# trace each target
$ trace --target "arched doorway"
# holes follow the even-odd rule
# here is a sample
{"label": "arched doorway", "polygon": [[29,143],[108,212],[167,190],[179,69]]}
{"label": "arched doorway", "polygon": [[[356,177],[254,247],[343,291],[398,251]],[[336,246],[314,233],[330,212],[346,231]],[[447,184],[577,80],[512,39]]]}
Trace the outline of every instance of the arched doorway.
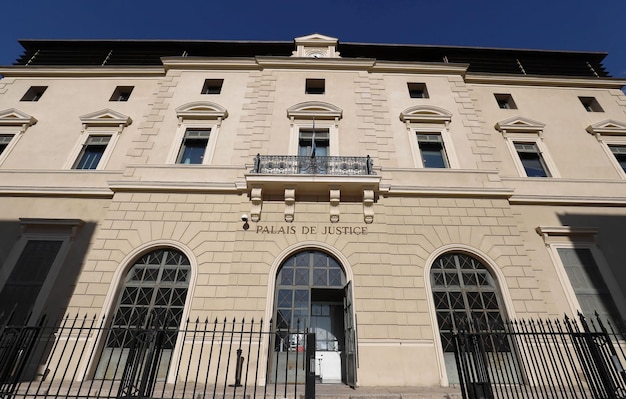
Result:
{"label": "arched doorway", "polygon": [[[134,263],[125,276],[113,313],[111,324],[95,374],[96,379],[109,379],[120,378],[131,359],[141,362],[148,361],[143,357],[130,352],[137,347],[136,340],[140,331],[155,328],[161,331],[159,350],[153,357],[157,362],[157,378],[162,380],[166,377],[173,350],[176,344],[178,329],[181,323],[191,276],[191,268],[189,260],[182,252],[172,248],[159,248],[143,255]],[[140,365],[134,369],[142,369]]]}
{"label": "arched doorway", "polygon": [[496,331],[503,329],[503,321],[506,317],[504,310],[500,293],[494,277],[484,264],[476,258],[463,252],[448,252],[437,257],[433,263],[430,273],[431,286],[448,380],[450,384],[458,383],[459,379],[455,360],[453,332],[460,329],[467,329],[471,323],[479,329]]}
{"label": "arched doorway", "polygon": [[[290,358],[300,360],[299,364],[303,364],[303,354],[299,354],[304,332],[308,331],[316,333],[316,376],[321,383],[332,383],[343,382],[352,386],[356,386],[356,346],[352,304],[352,291],[343,269],[338,261],[328,253],[317,250],[304,250],[291,255],[281,265],[277,273],[274,303],[274,327],[278,333],[274,347],[274,370],[285,367]],[[304,373],[298,376],[289,374],[287,380],[304,379]]]}

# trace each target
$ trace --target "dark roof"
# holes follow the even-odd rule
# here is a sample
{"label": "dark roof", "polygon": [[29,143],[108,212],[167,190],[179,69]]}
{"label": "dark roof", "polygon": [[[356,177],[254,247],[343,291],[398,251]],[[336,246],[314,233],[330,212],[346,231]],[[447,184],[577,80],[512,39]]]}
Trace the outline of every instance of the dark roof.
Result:
{"label": "dark roof", "polygon": [[[134,40],[19,40],[25,51],[13,65],[54,66],[154,66],[161,65],[161,57],[181,56],[218,57],[290,56],[295,49],[294,42],[212,41]],[[344,43],[339,42],[338,50],[343,58],[370,58],[391,61],[436,62],[462,63],[469,64],[468,72],[487,73],[591,77],[610,77],[601,62],[608,54],[599,52],[584,52],[466,47],[380,44]]]}

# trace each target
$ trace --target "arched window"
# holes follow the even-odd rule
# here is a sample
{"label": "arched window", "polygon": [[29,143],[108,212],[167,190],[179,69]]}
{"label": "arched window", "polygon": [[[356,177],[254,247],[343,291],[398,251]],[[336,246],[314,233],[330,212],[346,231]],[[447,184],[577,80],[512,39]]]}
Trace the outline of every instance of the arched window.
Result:
{"label": "arched window", "polygon": [[175,346],[178,328],[181,322],[189,285],[191,270],[189,259],[180,251],[170,248],[161,248],[145,254],[135,262],[126,275],[123,287],[118,298],[109,332],[96,374],[97,378],[109,379],[118,376],[123,372],[132,343],[138,331],[154,327],[165,331],[161,348],[158,377],[165,378],[172,351]]}
{"label": "arched window", "polygon": [[454,353],[453,331],[460,329],[468,329],[470,322],[480,330],[498,330],[503,329],[504,311],[501,305],[502,301],[495,280],[489,271],[478,259],[461,252],[451,252],[439,256],[434,262],[431,269],[430,276],[434,302],[448,376],[449,383],[458,383]]}

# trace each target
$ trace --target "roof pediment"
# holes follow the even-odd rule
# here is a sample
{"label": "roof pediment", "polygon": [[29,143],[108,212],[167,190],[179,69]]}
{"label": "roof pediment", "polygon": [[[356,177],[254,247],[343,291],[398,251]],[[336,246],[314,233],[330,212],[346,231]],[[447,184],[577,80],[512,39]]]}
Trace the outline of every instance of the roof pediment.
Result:
{"label": "roof pediment", "polygon": [[293,57],[324,58],[339,58],[339,53],[336,49],[339,39],[315,33],[309,35],[298,37],[294,39],[296,45],[296,49],[293,53]]}
{"label": "roof pediment", "polygon": [[626,135],[626,123],[610,119],[608,119],[596,123],[591,125],[586,128],[587,132],[597,135]]}
{"label": "roof pediment", "polygon": [[218,104],[211,102],[200,101],[185,104],[176,108],[177,117],[184,119],[225,119],[228,115],[227,109]]}
{"label": "roof pediment", "polygon": [[400,113],[400,119],[404,122],[419,122],[426,123],[430,122],[437,123],[451,122],[452,113],[442,108],[428,105],[418,105],[406,109]]}
{"label": "roof pediment", "polygon": [[327,45],[330,44],[334,44],[338,43],[338,39],[328,36],[317,33],[312,34],[295,38],[294,40],[298,45],[299,43],[306,44],[317,44],[315,45],[323,44]]}
{"label": "roof pediment", "polygon": [[21,111],[14,108],[10,108],[2,111],[0,111],[0,126],[21,126],[25,125],[29,126],[34,125],[37,121],[34,117]]}
{"label": "roof pediment", "polygon": [[109,109],[104,109],[99,111],[94,112],[81,116],[80,117],[81,122],[86,125],[97,126],[127,126],[132,123],[132,119],[128,116],[113,110]]}
{"label": "roof pediment", "polygon": [[537,133],[543,131],[545,124],[525,117],[520,116],[516,116],[496,123],[495,128],[500,131],[513,132],[530,132]]}
{"label": "roof pediment", "polygon": [[318,101],[310,101],[296,104],[287,109],[287,114],[288,118],[303,119],[342,119],[342,109],[332,104]]}

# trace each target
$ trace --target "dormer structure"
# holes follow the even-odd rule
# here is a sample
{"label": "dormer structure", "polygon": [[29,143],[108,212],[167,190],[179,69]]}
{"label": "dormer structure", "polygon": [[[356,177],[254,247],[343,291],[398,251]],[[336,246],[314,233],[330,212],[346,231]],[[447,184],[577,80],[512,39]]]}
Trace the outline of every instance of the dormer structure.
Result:
{"label": "dormer structure", "polygon": [[331,37],[315,33],[310,35],[295,38],[296,49],[293,53],[292,57],[317,58],[340,58],[340,54],[337,50],[338,39]]}

